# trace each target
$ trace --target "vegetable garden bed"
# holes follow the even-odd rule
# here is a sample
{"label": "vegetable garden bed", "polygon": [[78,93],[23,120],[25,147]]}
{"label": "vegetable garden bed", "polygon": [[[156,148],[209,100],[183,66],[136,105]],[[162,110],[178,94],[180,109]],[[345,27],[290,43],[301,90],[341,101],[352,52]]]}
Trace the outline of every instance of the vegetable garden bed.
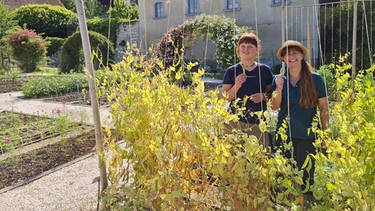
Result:
{"label": "vegetable garden bed", "polygon": [[[1,148],[0,155],[0,189],[13,185],[17,183],[27,181],[37,176],[46,171],[83,156],[94,151],[95,143],[95,134],[92,126],[84,125],[77,123],[69,123],[65,126],[61,126],[59,121],[48,118],[10,112],[0,112],[0,144]],[[63,129],[60,127],[66,127]]]}

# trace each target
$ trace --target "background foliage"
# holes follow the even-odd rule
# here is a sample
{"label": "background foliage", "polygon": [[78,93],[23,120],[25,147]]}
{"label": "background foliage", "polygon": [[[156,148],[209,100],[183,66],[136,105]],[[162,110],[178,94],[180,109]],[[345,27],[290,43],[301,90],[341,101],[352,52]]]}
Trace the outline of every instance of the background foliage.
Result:
{"label": "background foliage", "polygon": [[[346,3],[334,4],[330,6],[329,5],[320,10],[320,32],[322,43],[322,49],[324,49],[325,54],[324,58],[331,58],[326,63],[338,61],[340,57],[344,55],[352,49],[353,27],[353,8],[354,10],[353,2],[350,1]],[[374,56],[369,54],[369,47],[367,43],[373,43],[375,38],[373,34],[370,33],[368,38],[364,30],[368,30],[370,32],[375,31],[375,25],[371,24],[375,22],[375,10],[366,9],[366,11],[363,6],[365,5],[365,8],[372,8],[372,1],[364,1],[362,2],[358,2],[357,31],[357,51],[356,60],[362,63],[357,62],[357,67],[369,67],[373,64],[370,63],[370,56],[374,60]],[[341,43],[336,41],[339,37]],[[348,58],[349,63],[352,58]],[[346,45],[346,48],[341,47]]]}
{"label": "background foliage", "polygon": [[33,30],[37,33],[45,37],[56,37],[65,38],[72,34],[76,29],[78,25],[78,19],[76,13],[73,12],[60,6],[55,6],[44,4],[28,4],[19,8],[15,10],[15,20],[18,20],[18,24],[22,27],[26,26],[28,29]]}
{"label": "background foliage", "polygon": [[[82,46],[81,36],[79,31],[77,31],[65,41],[62,48],[61,58],[60,73],[68,73],[72,70],[75,72],[83,72],[83,64],[84,62]],[[114,49],[113,45],[107,38],[100,34],[96,32],[89,31],[89,36],[91,48],[94,58],[93,62],[97,69],[101,65],[105,65],[113,59],[114,53]],[[110,61],[108,61],[107,57],[107,53],[108,53]]]}
{"label": "background foliage", "polygon": [[0,4],[0,15],[1,13],[0,20],[0,52],[1,66],[2,68],[6,68],[5,61],[5,59],[8,59],[8,63],[10,61],[10,57],[11,51],[10,47],[8,44],[7,40],[7,36],[11,34],[13,32],[18,29],[20,29],[18,26],[17,21],[13,19],[13,14],[6,6],[1,3]]}

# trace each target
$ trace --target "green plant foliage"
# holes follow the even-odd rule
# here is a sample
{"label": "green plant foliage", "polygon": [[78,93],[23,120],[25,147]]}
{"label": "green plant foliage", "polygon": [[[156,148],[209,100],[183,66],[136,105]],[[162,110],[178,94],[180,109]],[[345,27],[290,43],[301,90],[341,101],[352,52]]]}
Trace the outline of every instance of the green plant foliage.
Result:
{"label": "green plant foliage", "polygon": [[111,17],[112,17],[116,19],[123,19],[134,20],[138,19],[139,14],[137,5],[133,9],[133,7],[131,4],[126,1],[120,0],[114,0],[113,3],[113,7],[111,7],[109,13],[110,11]]}
{"label": "green plant foliage", "polygon": [[59,6],[54,6],[46,4],[28,4],[21,7],[15,10],[15,20],[18,20],[18,24],[23,28],[26,24],[26,28],[31,29],[38,33],[43,35],[43,36],[64,38],[68,37],[71,33],[75,31],[78,25],[78,20],[77,15],[73,12],[63,7]]}
{"label": "green plant foliage", "polygon": [[[321,33],[322,46],[324,50],[324,58],[329,58],[327,62],[333,62],[338,60],[342,56],[352,49],[353,27],[354,1],[350,1],[346,3],[334,4],[332,6],[326,5],[320,9],[320,26],[319,26]],[[361,62],[357,62],[357,69],[359,69],[360,65],[367,68],[371,66],[370,58],[374,51],[370,52],[368,43],[372,43],[375,38],[373,33],[368,36],[364,35],[364,30],[369,30],[370,31],[374,30],[374,26],[368,23],[375,23],[375,11],[372,5],[373,1],[364,1],[362,2],[358,2],[357,23],[357,49],[356,60]],[[348,44],[347,48],[343,48],[344,43]],[[340,38],[341,43],[334,41]],[[352,58],[348,58],[350,62]],[[366,28],[370,26],[370,28],[366,29]]]}
{"label": "green plant foliage", "polygon": [[[61,73],[68,73],[72,70],[75,72],[83,72],[83,64],[84,58],[82,46],[81,35],[79,31],[76,31],[73,35],[66,39],[64,43],[62,48],[60,70]],[[106,66],[107,62],[107,53],[109,49],[109,58],[112,62],[115,53],[113,45],[107,38],[100,34],[96,32],[89,31],[88,33],[92,52],[94,57],[93,60],[95,67],[97,68],[102,65]]]}
{"label": "green plant foliage", "polygon": [[107,11],[107,8],[97,0],[85,0],[84,3],[85,14],[86,18],[91,19],[91,18],[100,17],[106,15]]}
{"label": "green plant foliage", "polygon": [[[115,130],[107,129],[108,137],[116,137],[105,141],[109,151],[102,155],[108,163],[108,176],[110,184],[103,194],[102,203],[109,210],[234,210],[236,199],[241,199],[247,210],[273,210],[277,207],[295,210],[373,210],[375,205],[375,179],[374,175],[375,133],[373,129],[375,118],[375,90],[374,81],[372,77],[375,67],[360,72],[352,81],[348,70],[352,67],[341,60],[341,65],[321,67],[324,72],[331,67],[330,83],[334,88],[336,97],[331,104],[331,130],[324,132],[318,129],[318,116],[310,129],[318,134],[316,143],[317,154],[306,159],[303,168],[311,168],[311,160],[315,159],[315,183],[310,186],[314,198],[303,203],[302,197],[307,190],[301,190],[303,172],[295,168],[295,160],[283,157],[278,151],[270,155],[261,147],[255,137],[237,133],[230,135],[223,135],[223,126],[225,122],[237,120],[237,116],[227,112],[224,100],[220,99],[218,90],[205,92],[201,77],[204,71],[200,70],[191,74],[192,85],[182,87],[174,81],[185,75],[178,63],[162,70],[163,62],[151,50],[148,55],[141,55],[139,50],[133,49],[124,55],[124,60],[115,65],[111,71],[107,70],[100,71],[97,79],[101,95],[106,95],[110,103]],[[272,119],[261,123],[262,127],[273,131],[274,118],[269,113],[264,115]],[[286,123],[278,133],[287,139]],[[190,63],[185,65],[188,70],[194,65]],[[114,142],[119,138],[123,139],[122,143]],[[285,147],[293,147],[289,142]],[[326,148],[321,147],[324,141]]]}
{"label": "green plant foliage", "polygon": [[8,42],[12,49],[12,53],[13,57],[17,60],[22,71],[27,72],[32,72],[36,70],[38,65],[43,62],[46,55],[47,44],[43,38],[32,31],[26,30],[19,30],[15,32],[7,38]]}
{"label": "green plant foliage", "polygon": [[48,47],[47,52],[47,56],[50,56],[58,52],[61,48],[65,40],[64,38],[52,37],[46,37],[45,40],[49,43],[51,44]]}
{"label": "green plant foliage", "polygon": [[[116,43],[118,28],[119,28],[119,24],[118,19],[112,18],[111,19],[105,18],[99,18],[98,17],[91,19],[87,20],[87,26],[89,31],[93,31],[98,33],[108,38],[108,33],[110,33],[110,37],[109,38],[112,43]],[[109,27],[111,27],[109,32]]]}
{"label": "green plant foliage", "polygon": [[324,141],[327,145],[326,156],[321,153],[316,155],[316,181],[313,186],[315,199],[319,199],[320,203],[316,207],[316,209],[325,210],[329,208],[337,210],[373,210],[375,205],[375,174],[374,170],[375,164],[374,156],[375,152],[375,133],[374,129],[375,117],[375,109],[374,105],[375,101],[373,73],[375,69],[374,65],[367,70],[359,72],[356,78],[353,81],[348,71],[352,67],[343,63],[342,65],[336,65],[336,79],[335,84],[337,95],[337,100],[333,103],[331,111],[331,136],[323,135],[320,141]]}
{"label": "green plant foliage", "polygon": [[195,19],[186,21],[178,27],[170,29],[162,38],[160,42],[157,44],[155,52],[165,61],[165,66],[168,67],[175,63],[180,63],[181,58],[179,58],[184,49],[196,36],[208,36],[210,40],[216,43],[216,51],[215,56],[218,63],[224,69],[236,62],[235,51],[236,43],[243,32],[250,32],[251,30],[246,27],[240,27],[236,25],[234,19],[229,18],[221,15],[198,15]]}
{"label": "green plant foliage", "polygon": [[9,58],[8,59],[9,62],[10,58],[11,50],[10,48],[7,41],[6,37],[15,31],[15,30],[20,29],[18,26],[17,21],[13,19],[13,15],[9,9],[9,8],[4,5],[4,4],[0,3],[0,14],[2,14],[0,17],[0,51],[1,67],[5,69],[8,69],[5,64],[5,59]]}
{"label": "green plant foliage", "polygon": [[[111,71],[101,71],[98,77],[100,84],[99,90],[106,90],[108,100],[111,104],[111,111],[114,118],[115,136],[120,137],[125,141],[126,148],[111,140],[106,140],[111,156],[106,158],[109,162],[109,176],[110,184],[103,198],[103,203],[111,210],[175,210],[179,209],[192,210],[209,210],[214,207],[222,209],[234,206],[233,195],[241,198],[246,206],[264,210],[273,206],[270,190],[271,186],[277,185],[277,189],[284,189],[292,193],[298,192],[292,182],[302,180],[291,176],[298,175],[281,155],[275,155],[275,159],[270,159],[255,137],[248,137],[240,133],[226,136],[222,135],[224,123],[231,120],[236,121],[238,117],[227,112],[225,105],[227,102],[219,97],[219,90],[205,92],[201,77],[203,73],[202,69],[192,75],[192,84],[188,86],[179,86],[170,76],[181,78],[184,73],[173,66],[160,72],[155,71],[155,67],[162,67],[162,62],[153,55],[140,55],[138,51],[133,49],[124,56],[124,60],[114,66]],[[268,178],[275,178],[278,173],[285,177],[278,182],[273,182]],[[279,201],[286,201],[285,197],[279,196]],[[194,64],[187,64],[187,69],[191,68]],[[112,133],[108,128],[107,132]]]}
{"label": "green plant foliage", "polygon": [[80,89],[88,89],[88,83],[87,76],[83,74],[66,74],[68,75],[49,76],[45,76],[37,77],[30,79],[22,86],[22,90],[24,97],[29,98],[35,98],[43,96],[54,96],[62,94],[71,92],[75,92],[77,88],[77,83],[81,85]]}
{"label": "green plant foliage", "polygon": [[61,1],[66,9],[67,9],[73,12],[76,12],[75,0],[61,0]]}

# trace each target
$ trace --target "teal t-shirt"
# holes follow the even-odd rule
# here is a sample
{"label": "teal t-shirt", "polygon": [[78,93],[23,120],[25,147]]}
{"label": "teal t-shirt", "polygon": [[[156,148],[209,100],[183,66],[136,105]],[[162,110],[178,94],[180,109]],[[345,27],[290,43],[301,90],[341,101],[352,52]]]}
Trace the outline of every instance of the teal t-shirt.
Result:
{"label": "teal t-shirt", "polygon": [[[289,104],[290,112],[290,122],[291,134],[292,138],[305,139],[314,139],[316,135],[311,132],[308,135],[308,130],[312,125],[313,119],[317,113],[317,107],[312,107],[305,109],[301,107],[299,103],[301,96],[300,86],[299,81],[294,88],[291,84],[288,84],[287,83],[287,78],[285,78],[282,93],[282,101],[280,106],[280,110],[278,115],[277,130],[279,129],[285,119],[288,115],[288,102]],[[327,96],[324,79],[317,73],[313,73],[314,82],[318,92],[318,98],[322,98]],[[273,81],[272,87],[275,91],[276,87],[275,81]],[[289,102],[287,98],[288,85],[289,85]],[[289,130],[288,133],[289,136]]]}

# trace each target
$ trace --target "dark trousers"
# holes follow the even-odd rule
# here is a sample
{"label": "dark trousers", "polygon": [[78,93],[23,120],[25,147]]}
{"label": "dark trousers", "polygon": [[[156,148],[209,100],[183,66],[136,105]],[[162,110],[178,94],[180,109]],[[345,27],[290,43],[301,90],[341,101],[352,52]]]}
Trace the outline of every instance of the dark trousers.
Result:
{"label": "dark trousers", "polygon": [[[282,143],[283,143],[280,138],[280,140],[276,140],[276,149],[281,149],[284,156],[289,159],[293,157],[295,159],[298,170],[301,170],[306,158],[309,154],[311,154],[315,155],[316,153],[316,149],[313,145],[315,139],[300,139],[292,138],[293,149],[285,149]],[[312,157],[310,157],[311,159],[312,165],[310,170],[304,169],[303,172],[303,180],[304,184],[301,187],[303,191],[306,187],[307,183],[309,183],[311,187],[314,183],[315,161]],[[289,137],[287,141],[288,143],[289,141]]]}

